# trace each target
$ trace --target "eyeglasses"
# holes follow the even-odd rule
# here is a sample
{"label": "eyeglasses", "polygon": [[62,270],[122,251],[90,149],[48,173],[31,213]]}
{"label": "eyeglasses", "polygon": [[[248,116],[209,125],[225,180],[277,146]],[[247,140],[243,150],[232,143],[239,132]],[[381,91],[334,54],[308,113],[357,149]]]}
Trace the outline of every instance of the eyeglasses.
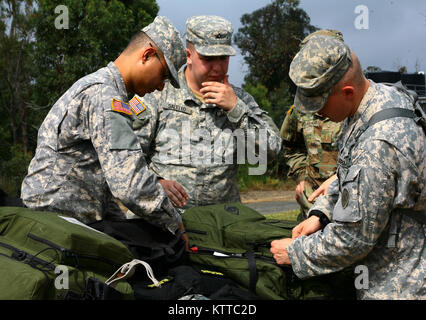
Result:
{"label": "eyeglasses", "polygon": [[167,66],[164,65],[161,59],[156,50],[151,43],[148,44],[155,50],[155,54],[158,59],[159,60],[161,64],[163,69],[163,73],[162,77],[164,81],[168,81],[170,78],[170,74],[169,74]]}

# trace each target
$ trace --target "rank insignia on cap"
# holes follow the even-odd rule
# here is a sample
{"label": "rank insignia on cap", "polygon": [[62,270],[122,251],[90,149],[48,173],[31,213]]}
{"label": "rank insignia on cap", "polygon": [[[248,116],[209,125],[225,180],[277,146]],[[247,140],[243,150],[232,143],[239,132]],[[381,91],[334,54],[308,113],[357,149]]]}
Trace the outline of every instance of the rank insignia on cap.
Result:
{"label": "rank insignia on cap", "polygon": [[131,108],[135,114],[136,115],[140,114],[141,113],[146,110],[146,108],[139,99],[135,96],[129,101]]}
{"label": "rank insignia on cap", "polygon": [[117,112],[124,113],[128,115],[132,115],[132,113],[128,104],[113,98],[112,101],[112,110],[116,111]]}

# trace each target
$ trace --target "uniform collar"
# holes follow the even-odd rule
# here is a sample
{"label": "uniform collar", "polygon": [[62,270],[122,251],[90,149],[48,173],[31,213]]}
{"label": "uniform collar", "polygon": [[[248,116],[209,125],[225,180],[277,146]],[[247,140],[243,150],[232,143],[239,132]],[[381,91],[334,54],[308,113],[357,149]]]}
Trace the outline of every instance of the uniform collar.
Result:
{"label": "uniform collar", "polygon": [[112,61],[108,63],[107,67],[111,74],[115,85],[120,95],[127,100],[127,96],[128,96],[124,81],[122,76],[116,65]]}
{"label": "uniform collar", "polygon": [[358,119],[362,118],[363,122],[368,122],[368,120],[372,117],[375,112],[376,111],[369,107],[374,97],[376,92],[376,88],[377,84],[370,80],[370,84],[368,89],[364,95],[359,105],[357,110],[354,115],[350,120],[351,125],[352,124],[359,120]]}
{"label": "uniform collar", "polygon": [[368,89],[364,95],[354,115],[346,120],[344,124],[345,128],[350,130],[346,132],[344,140],[345,142],[352,134],[352,133],[361,128],[364,124],[368,123],[369,120],[373,115],[377,111],[370,107],[371,106],[377,91],[377,84],[370,80],[370,84]]}
{"label": "uniform collar", "polygon": [[[193,91],[189,87],[186,80],[185,73],[186,67],[180,71],[178,77],[179,79],[179,83],[181,88],[177,90],[182,90],[182,94],[185,104],[189,105],[196,105],[203,109],[204,108],[213,108],[217,107],[213,104],[206,104],[199,100],[193,93]],[[187,102],[191,103],[187,104]]]}

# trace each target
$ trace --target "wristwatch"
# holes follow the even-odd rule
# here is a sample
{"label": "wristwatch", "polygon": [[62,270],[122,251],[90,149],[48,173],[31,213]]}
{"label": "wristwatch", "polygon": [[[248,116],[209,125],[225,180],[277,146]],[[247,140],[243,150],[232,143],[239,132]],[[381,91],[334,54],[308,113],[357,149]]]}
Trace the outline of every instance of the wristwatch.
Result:
{"label": "wristwatch", "polygon": [[320,217],[319,218],[319,220],[322,226],[325,227],[330,221],[326,215],[322,212],[318,210],[313,210],[309,212],[309,217],[314,216]]}

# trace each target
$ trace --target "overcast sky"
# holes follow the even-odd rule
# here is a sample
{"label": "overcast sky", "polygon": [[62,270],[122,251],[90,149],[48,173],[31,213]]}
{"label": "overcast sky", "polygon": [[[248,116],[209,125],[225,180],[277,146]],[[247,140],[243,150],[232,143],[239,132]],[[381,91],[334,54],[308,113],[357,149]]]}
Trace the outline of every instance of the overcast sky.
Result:
{"label": "overcast sky", "polygon": [[[319,28],[328,28],[340,30],[343,34],[345,41],[349,46],[359,57],[363,68],[370,66],[377,66],[384,70],[396,70],[401,66],[406,66],[409,72],[426,71],[426,0],[301,0],[300,5],[307,13],[311,20],[311,24]],[[184,37],[186,20],[191,16],[204,14],[221,16],[231,21],[234,27],[234,34],[241,26],[240,19],[243,14],[252,12],[272,2],[272,0],[156,0],[160,7],[159,15],[168,16]],[[231,58],[229,73],[231,83],[240,86],[243,82],[244,73],[248,70],[239,52],[238,55]]]}

